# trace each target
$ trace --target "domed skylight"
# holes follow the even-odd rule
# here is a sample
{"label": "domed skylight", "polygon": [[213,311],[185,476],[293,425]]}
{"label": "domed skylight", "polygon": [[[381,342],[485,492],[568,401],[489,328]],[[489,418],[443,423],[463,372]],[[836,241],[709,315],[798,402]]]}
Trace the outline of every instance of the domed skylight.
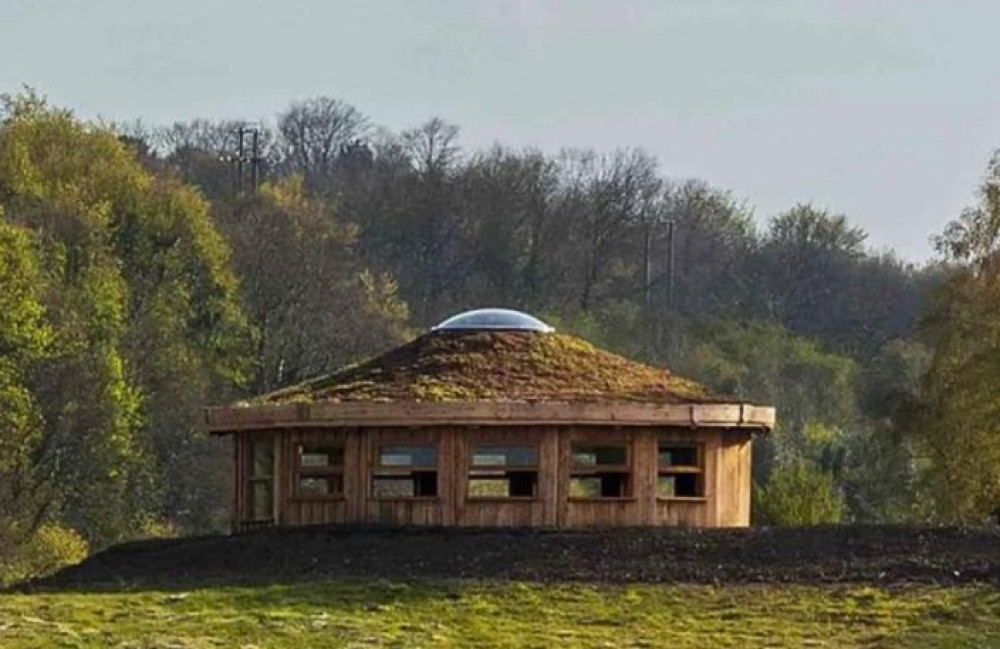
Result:
{"label": "domed skylight", "polygon": [[494,308],[467,311],[451,317],[433,327],[431,331],[448,330],[515,330],[524,331],[553,332],[554,328],[534,317],[525,313],[515,310]]}

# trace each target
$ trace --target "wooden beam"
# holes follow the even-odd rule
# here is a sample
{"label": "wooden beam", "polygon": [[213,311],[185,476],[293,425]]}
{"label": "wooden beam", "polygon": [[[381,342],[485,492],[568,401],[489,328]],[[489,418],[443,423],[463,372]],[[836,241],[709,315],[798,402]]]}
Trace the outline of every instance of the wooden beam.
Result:
{"label": "wooden beam", "polygon": [[774,427],[775,408],[745,404],[686,404],[468,401],[461,402],[326,402],[209,407],[205,409],[205,423],[208,431],[219,434],[248,430],[302,426],[306,424],[319,427],[463,425],[467,426],[579,424],[585,425],[650,426],[671,426],[756,429],[766,431]]}

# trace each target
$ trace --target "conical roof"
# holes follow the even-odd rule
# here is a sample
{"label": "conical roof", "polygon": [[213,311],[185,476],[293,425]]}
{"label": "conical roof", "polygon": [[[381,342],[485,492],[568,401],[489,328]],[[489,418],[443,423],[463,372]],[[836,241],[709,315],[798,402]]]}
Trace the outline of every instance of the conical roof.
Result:
{"label": "conical roof", "polygon": [[600,349],[575,336],[537,331],[438,329],[372,359],[325,376],[258,397],[252,404],[273,404],[303,402],[440,402],[471,401],[520,402],[642,402],[662,404],[688,404],[732,402],[711,393],[698,383]]}

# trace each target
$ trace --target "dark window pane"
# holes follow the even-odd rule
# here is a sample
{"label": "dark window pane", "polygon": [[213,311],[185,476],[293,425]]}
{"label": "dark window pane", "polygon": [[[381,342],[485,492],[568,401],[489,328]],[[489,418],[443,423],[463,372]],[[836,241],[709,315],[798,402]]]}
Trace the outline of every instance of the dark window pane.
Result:
{"label": "dark window pane", "polygon": [[414,491],[416,496],[430,497],[437,496],[437,471],[418,471],[413,473]]}
{"label": "dark window pane", "polygon": [[537,466],[537,450],[531,446],[478,446],[473,449],[472,460],[472,466],[480,467],[499,466]]}
{"label": "dark window pane", "polygon": [[629,491],[628,484],[628,474],[620,473],[600,474],[601,482],[601,497],[623,497],[627,496]]}
{"label": "dark window pane", "polygon": [[251,477],[271,477],[273,474],[273,444],[270,438],[252,440],[250,452],[252,460],[251,469]]}
{"label": "dark window pane", "polygon": [[609,465],[621,466],[627,464],[627,447],[623,445],[621,446],[573,446],[572,459],[574,465],[582,467],[592,466]]}
{"label": "dark window pane", "polygon": [[509,495],[513,497],[533,497],[537,495],[537,483],[538,473],[533,471],[531,472],[509,472]]}
{"label": "dark window pane", "polygon": [[329,447],[299,446],[300,460],[300,466],[305,467],[319,467],[338,466],[343,464],[343,447]]}
{"label": "dark window pane", "polygon": [[683,473],[679,474],[660,474],[658,482],[658,496],[662,498],[683,497],[698,497],[702,496],[700,475],[695,473]]}
{"label": "dark window pane", "polygon": [[310,496],[316,496],[337,495],[342,493],[342,480],[341,476],[334,476],[304,476],[299,478],[298,487],[298,495],[307,497]]}
{"label": "dark window pane", "polygon": [[418,446],[385,446],[381,448],[379,461],[382,466],[408,466],[429,467],[436,466],[436,447],[431,445],[422,445]]}
{"label": "dark window pane", "polygon": [[698,451],[696,446],[659,446],[659,461],[660,465],[666,467],[677,466],[694,467],[698,466]]}

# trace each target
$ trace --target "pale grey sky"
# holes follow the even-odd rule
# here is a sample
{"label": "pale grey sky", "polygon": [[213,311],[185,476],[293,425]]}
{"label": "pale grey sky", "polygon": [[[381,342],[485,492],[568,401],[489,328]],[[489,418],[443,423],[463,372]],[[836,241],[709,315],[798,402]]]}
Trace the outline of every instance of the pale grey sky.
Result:
{"label": "pale grey sky", "polygon": [[1000,77],[995,38],[1000,21],[1000,1],[990,0],[676,0],[0,0],[0,90],[11,91],[26,83],[83,116],[164,123],[197,117],[270,118],[291,100],[326,93],[354,104],[379,124],[402,130],[437,114],[460,125],[466,146],[486,146],[495,142],[555,151],[562,147],[640,146],[657,156],[667,177],[699,177],[750,201],[761,221],[799,201],[847,214],[868,230],[874,247],[892,246],[908,259],[923,260],[931,254],[928,239],[970,202],[991,151],[1000,144]]}

